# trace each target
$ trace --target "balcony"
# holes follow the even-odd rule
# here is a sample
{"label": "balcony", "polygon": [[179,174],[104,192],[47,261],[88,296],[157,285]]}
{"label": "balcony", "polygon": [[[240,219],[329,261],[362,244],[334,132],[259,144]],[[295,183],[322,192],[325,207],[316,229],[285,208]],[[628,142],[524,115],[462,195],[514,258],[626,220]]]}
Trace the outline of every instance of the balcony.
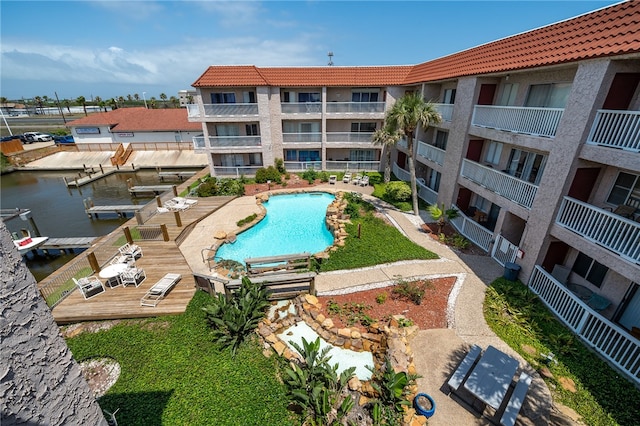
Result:
{"label": "balcony", "polygon": [[[228,117],[239,116],[243,117],[250,116],[258,116],[258,104],[254,103],[244,103],[240,104],[204,104],[204,117]],[[188,104],[187,109],[189,118],[201,118],[200,111],[198,104]]]}
{"label": "balcony", "polygon": [[418,141],[417,155],[437,164],[441,166],[444,164],[445,151],[441,149],[431,145],[425,143],[421,141]]}
{"label": "balcony", "polygon": [[506,173],[482,165],[464,158],[460,175],[495,193],[530,210],[535,198],[538,186],[516,178]]}
{"label": "balcony", "polygon": [[452,120],[452,116],[454,104],[449,104],[435,103],[437,104],[433,104],[438,112],[441,116],[443,121],[447,121],[449,122]]}
{"label": "balcony", "polygon": [[306,103],[281,103],[281,110],[282,114],[303,114],[322,113],[322,104],[319,102],[310,102]]}
{"label": "balcony", "polygon": [[261,136],[226,136],[208,137],[209,142],[207,146],[205,141],[205,137],[200,136],[193,138],[194,149],[205,148],[253,148],[261,146]]}
{"label": "balcony", "polygon": [[298,133],[283,133],[283,143],[320,143],[322,140],[322,133],[303,132]]}
{"label": "balcony", "polygon": [[346,114],[353,113],[384,113],[385,109],[385,102],[331,102],[326,104],[326,113],[342,113]]}
{"label": "balcony", "polygon": [[378,171],[380,166],[380,161],[355,161],[343,160],[345,161],[327,160],[326,163],[326,170],[333,171]]}
{"label": "balcony", "polygon": [[596,116],[586,143],[589,144],[621,149],[632,152],[640,152],[640,111],[628,111],[598,110]]}
{"label": "balcony", "polygon": [[585,239],[601,246],[609,250],[630,262],[640,264],[640,224],[631,220],[569,197],[564,197],[556,219],[557,224],[579,235]]}
{"label": "balcony", "polygon": [[322,161],[285,161],[284,163],[285,169],[291,171],[317,170],[322,170]]}
{"label": "balcony", "polygon": [[[437,203],[437,197],[438,193],[428,187],[419,180],[416,183],[418,193],[418,197],[426,202],[431,205]],[[392,167],[392,171],[397,178],[403,181],[408,182],[410,181],[410,173],[397,165],[395,162]]]}
{"label": "balcony", "polygon": [[558,125],[562,116],[564,109],[559,108],[494,106],[475,105],[472,120],[472,125],[535,136],[551,137],[555,137]]}
{"label": "balcony", "polygon": [[372,142],[373,133],[357,132],[328,132],[326,140],[328,144],[339,143],[365,143],[370,145],[374,144]]}
{"label": "balcony", "polygon": [[628,332],[607,320],[584,303],[565,286],[556,280],[539,266],[536,266],[530,278],[528,287],[541,299],[558,318],[600,355],[623,371],[625,375],[639,385],[640,381],[640,346],[637,339],[633,338]]}
{"label": "balcony", "polygon": [[489,252],[493,238],[493,233],[475,221],[464,214],[455,204],[451,206],[457,210],[458,210],[458,216],[450,221],[456,230],[483,250]]}

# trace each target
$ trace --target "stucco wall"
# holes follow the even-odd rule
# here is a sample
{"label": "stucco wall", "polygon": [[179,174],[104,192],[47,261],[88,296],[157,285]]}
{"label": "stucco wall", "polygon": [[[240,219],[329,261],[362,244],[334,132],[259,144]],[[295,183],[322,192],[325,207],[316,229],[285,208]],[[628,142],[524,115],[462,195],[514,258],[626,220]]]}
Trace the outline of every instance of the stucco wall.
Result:
{"label": "stucco wall", "polygon": [[37,290],[35,279],[22,261],[4,224],[0,222],[0,256],[2,264],[0,290],[0,338],[2,342],[0,361],[1,425],[23,424],[38,425],[107,425],[101,410],[64,341],[47,306]]}

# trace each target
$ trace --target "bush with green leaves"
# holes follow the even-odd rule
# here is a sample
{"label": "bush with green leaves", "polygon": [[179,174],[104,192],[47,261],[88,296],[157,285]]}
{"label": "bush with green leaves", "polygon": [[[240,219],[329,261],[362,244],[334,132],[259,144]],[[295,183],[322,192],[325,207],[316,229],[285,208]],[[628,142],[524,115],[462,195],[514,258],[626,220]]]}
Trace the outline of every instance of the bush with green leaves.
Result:
{"label": "bush with green leaves", "polygon": [[308,425],[340,425],[342,420],[350,412],[354,405],[354,400],[350,395],[343,392],[348,382],[355,372],[355,367],[346,368],[339,376],[337,372],[338,364],[330,364],[331,356],[327,355],[332,347],[328,346],[321,350],[319,336],[314,342],[308,342],[302,337],[302,347],[295,342],[290,342],[303,358],[303,362],[299,364],[292,362],[290,368],[285,369],[285,380],[290,398],[295,405],[299,406]]}
{"label": "bush with green leaves", "polygon": [[244,182],[240,179],[219,179],[215,177],[209,177],[195,189],[195,193],[198,197],[223,196],[244,195]]}
{"label": "bush with green leaves", "polygon": [[407,281],[402,279],[398,279],[392,290],[392,294],[394,298],[400,298],[409,300],[417,305],[420,305],[427,289],[433,284],[428,280],[422,281]]}
{"label": "bush with green leaves", "polygon": [[388,183],[385,188],[385,194],[390,200],[395,201],[408,201],[411,197],[411,188],[406,182],[400,181],[394,181]]}
{"label": "bush with green leaves", "polygon": [[260,168],[256,171],[255,180],[256,183],[265,183],[270,180],[272,183],[280,183],[281,179],[281,175],[275,166],[270,166],[266,168]]}
{"label": "bush with green leaves", "polygon": [[286,168],[285,170],[284,160],[281,158],[276,158],[274,162],[276,168],[280,174],[286,174]]}
{"label": "bush with green leaves", "polygon": [[374,425],[396,425],[401,424],[405,406],[410,406],[411,402],[406,397],[411,393],[410,388],[420,376],[402,371],[396,373],[388,356],[386,356],[384,365],[381,371],[368,367],[372,373],[372,379],[371,384],[378,394],[378,398],[374,399],[371,403],[371,414]]}
{"label": "bush with green leaves", "polygon": [[238,348],[251,333],[255,330],[270,304],[268,300],[269,292],[262,284],[251,282],[247,277],[243,277],[240,288],[233,293],[230,299],[220,292],[213,298],[211,304],[203,308],[207,321],[211,327],[214,340],[222,348],[230,347],[234,356]]}
{"label": "bush with green leaves", "polygon": [[307,181],[311,184],[313,184],[316,178],[317,180],[319,173],[312,168],[309,169],[305,170],[302,174],[302,179],[306,180]]}

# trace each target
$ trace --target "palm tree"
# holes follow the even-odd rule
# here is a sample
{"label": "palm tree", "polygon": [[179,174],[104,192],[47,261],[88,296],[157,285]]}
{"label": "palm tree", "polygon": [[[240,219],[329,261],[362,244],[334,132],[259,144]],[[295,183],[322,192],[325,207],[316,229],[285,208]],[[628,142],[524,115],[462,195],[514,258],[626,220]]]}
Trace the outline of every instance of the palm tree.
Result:
{"label": "palm tree", "polygon": [[87,115],[88,117],[86,106],[86,100],[84,96],[79,96],[76,100],[77,103],[82,106],[86,117]]}
{"label": "palm tree", "polygon": [[163,102],[163,107],[166,108],[166,104],[167,96],[165,93],[160,93],[159,96],[160,98]]}
{"label": "palm tree", "polygon": [[440,207],[436,204],[429,206],[428,210],[432,218],[437,221],[438,227],[438,235],[442,234],[444,227],[447,222],[459,217],[459,213],[457,209],[453,208],[445,209],[443,202],[442,207]]}
{"label": "palm tree", "polygon": [[134,95],[133,96],[136,101],[139,101],[140,97],[138,93],[134,93]]}
{"label": "palm tree", "polygon": [[422,126],[425,130],[432,124],[436,124],[441,121],[441,117],[432,103],[426,102],[419,93],[414,92],[406,94],[396,102],[387,113],[385,122],[391,132],[399,132],[406,137],[407,141],[408,157],[409,161],[410,183],[412,193],[413,209],[415,215],[419,215],[415,168],[413,157],[413,141],[415,137],[418,126]]}
{"label": "palm tree", "polygon": [[179,105],[179,101],[175,96],[171,96],[169,99],[170,102],[173,107],[173,108],[177,108]]}
{"label": "palm tree", "polygon": [[69,113],[70,113],[70,109],[71,101],[68,99],[63,99],[62,104],[67,108],[68,112]]}
{"label": "palm tree", "polygon": [[393,131],[387,126],[385,126],[375,131],[372,137],[372,141],[374,145],[382,145],[386,153],[386,158],[384,176],[384,183],[388,183],[390,181],[391,169],[391,150],[401,138],[401,134],[397,131]]}
{"label": "palm tree", "polygon": [[155,97],[151,97],[149,101],[149,104],[151,109],[155,109],[156,107],[156,99]]}

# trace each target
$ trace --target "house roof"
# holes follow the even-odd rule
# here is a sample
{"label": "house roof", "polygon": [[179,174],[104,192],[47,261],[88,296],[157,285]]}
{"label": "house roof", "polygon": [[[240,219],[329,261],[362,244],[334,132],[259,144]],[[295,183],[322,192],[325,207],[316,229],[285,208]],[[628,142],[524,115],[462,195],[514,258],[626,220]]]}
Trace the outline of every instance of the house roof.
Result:
{"label": "house roof", "polygon": [[187,111],[183,108],[161,109],[148,109],[140,107],[134,108],[120,108],[112,111],[95,113],[68,123],[67,127],[108,126],[114,131],[125,132],[140,131],[155,132],[178,131],[202,131],[202,127],[201,123],[193,122],[188,122]]}
{"label": "house roof", "polygon": [[279,67],[259,68],[253,65],[235,66],[211,66],[193,83],[192,87],[231,87],[250,86],[301,87],[334,86],[381,86],[404,85],[455,78],[463,76],[513,71],[572,62],[588,59],[634,53],[640,53],[640,1],[629,1],[604,8],[570,19],[482,45],[417,65],[346,67]]}

